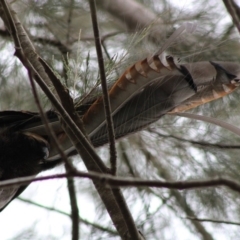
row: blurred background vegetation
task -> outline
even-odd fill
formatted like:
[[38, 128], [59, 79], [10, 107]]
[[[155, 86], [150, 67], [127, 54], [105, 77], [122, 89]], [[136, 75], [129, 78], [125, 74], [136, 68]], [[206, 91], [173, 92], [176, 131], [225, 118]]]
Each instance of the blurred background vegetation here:
[[[176, 1], [172, 0], [124, 0], [121, 5], [117, 0], [97, 1], [99, 26], [102, 38], [107, 76], [109, 82], [116, 80], [121, 73], [135, 61], [145, 57], [159, 49], [173, 31], [183, 23], [188, 22], [196, 23], [198, 29], [191, 35], [185, 35], [175, 44], [168, 49], [168, 53], [180, 58], [182, 62], [225, 60], [239, 62], [240, 55], [239, 34], [221, 1], [193, 0]], [[222, 176], [234, 179], [240, 182], [240, 139], [232, 133], [213, 125], [198, 121], [171, 116], [165, 116], [145, 130], [125, 138], [117, 142], [118, 158], [118, 175], [137, 177], [144, 179], [180, 180], [204, 179]], [[240, 198], [238, 194], [224, 187], [181, 191], [151, 188], [135, 188], [123, 189], [123, 193], [137, 226], [147, 239], [177, 240], [198, 239], [208, 240], [215, 239], [240, 239]], [[60, 76], [74, 98], [80, 97], [89, 92], [99, 81], [98, 68], [88, 2], [83, 0], [46, 0], [42, 1], [20, 0], [11, 3], [22, 23], [30, 35], [39, 53], [53, 68]], [[33, 184], [22, 196], [25, 200], [14, 201], [0, 216], [1, 227], [11, 221], [21, 221], [21, 212], [32, 213], [19, 230], [17, 222], [7, 231], [5, 239], [71, 239], [71, 222], [65, 215], [69, 210], [66, 184], [61, 180], [51, 183]], [[0, 109], [37, 110], [35, 105], [26, 71], [14, 54], [14, 46], [4, 27], [3, 22], [0, 22]], [[81, 239], [119, 239], [109, 218], [91, 182], [86, 180], [76, 179], [81, 221]], [[198, 114], [215, 117], [226, 121], [236, 126], [240, 125], [239, 99], [238, 90], [229, 96], [197, 108], [192, 111]], [[108, 146], [97, 150], [104, 160], [108, 162]], [[85, 169], [80, 159], [76, 157], [74, 162], [79, 169]], [[43, 93], [41, 99], [46, 109], [51, 107]], [[60, 167], [51, 172], [60, 172], [64, 169]], [[55, 207], [53, 212], [45, 207]], [[133, 8], [137, 2], [138, 10]], [[37, 202], [43, 206], [36, 206]], [[27, 203], [27, 199], [33, 201]]]

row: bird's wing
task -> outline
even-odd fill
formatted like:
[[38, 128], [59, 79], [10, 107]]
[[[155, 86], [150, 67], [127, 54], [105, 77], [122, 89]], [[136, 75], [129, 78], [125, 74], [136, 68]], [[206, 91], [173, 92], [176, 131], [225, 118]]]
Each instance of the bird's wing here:
[[[109, 91], [111, 106], [116, 111], [113, 111], [113, 120], [116, 139], [117, 139], [139, 130], [157, 120], [163, 115], [167, 113], [171, 113], [182, 112], [222, 97], [232, 92], [239, 85], [240, 73], [240, 64], [231, 62], [200, 62], [181, 64], [176, 63], [172, 57], [167, 57], [165, 66], [158, 57], [154, 56], [152, 60], [148, 58], [138, 62], [125, 71], [122, 75], [110, 89]], [[83, 103], [83, 106], [78, 107], [78, 110], [83, 117], [85, 127], [93, 145], [96, 147], [100, 146], [108, 142], [107, 131], [102, 98], [95, 95], [90, 102]], [[0, 126], [6, 125], [7, 126], [17, 123], [18, 128], [25, 132], [32, 132], [36, 134], [46, 135], [47, 133], [38, 113], [6, 111], [0, 113]], [[51, 125], [57, 134], [62, 135], [63, 131], [57, 117], [55, 111], [49, 111], [47, 115]], [[75, 149], [70, 140], [66, 137], [61, 137], [61, 144], [67, 155], [71, 155], [76, 153]], [[57, 160], [59, 157], [57, 150], [52, 147], [48, 160]], [[128, 79], [131, 74], [131, 82]], [[121, 104], [121, 99], [125, 103]]]

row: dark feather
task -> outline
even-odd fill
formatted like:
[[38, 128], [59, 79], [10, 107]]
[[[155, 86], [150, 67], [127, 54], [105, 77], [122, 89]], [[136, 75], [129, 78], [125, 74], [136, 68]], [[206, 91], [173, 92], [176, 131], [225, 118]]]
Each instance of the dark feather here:
[[[47, 141], [39, 136], [32, 134], [27, 134], [16, 132], [11, 131], [13, 130], [6, 129], [1, 131], [0, 136], [0, 181], [2, 181], [27, 176], [36, 175], [42, 171], [50, 168], [55, 166], [61, 161], [49, 162], [44, 161], [48, 156], [49, 150], [49, 146]], [[13, 199], [19, 195], [27, 186], [22, 186], [20, 187], [4, 188], [0, 189], [0, 212], [9, 204], [9, 202]], [[23, 115], [19, 113], [19, 118], [23, 118]]]
[[[174, 69], [172, 74], [156, 77], [159, 73], [151, 70], [151, 74], [155, 77], [150, 82], [139, 89], [132, 94], [130, 90], [130, 96], [127, 100], [122, 97], [128, 94], [125, 88], [117, 88], [118, 98], [116, 102], [112, 93], [111, 104], [114, 102], [116, 109], [113, 114], [113, 120], [116, 139], [117, 139], [142, 129], [157, 120], [162, 116], [174, 110], [184, 109], [188, 109], [188, 105], [195, 107], [199, 105], [225, 95], [232, 91], [238, 86], [239, 76], [239, 65], [234, 63], [212, 63], [204, 62], [180, 65], [179, 67], [170, 59], [170, 67]], [[61, 159], [57, 151], [51, 143], [50, 139], [39, 114], [35, 112], [19, 111], [2, 111], [0, 114], [0, 181], [26, 176], [36, 175], [42, 171], [52, 168], [61, 163]], [[51, 110], [45, 113], [60, 143], [67, 156], [76, 154], [76, 150], [67, 136], [63, 137], [64, 132], [59, 121], [57, 113]], [[101, 120], [99, 124], [93, 123], [97, 126], [87, 133], [94, 147], [102, 146], [108, 142], [108, 137], [106, 124], [102, 110], [95, 115], [95, 118], [90, 118], [91, 123], [101, 115]], [[4, 189], [0, 187], [0, 211], [4, 209], [9, 203], [12, 200], [20, 194], [28, 186], [21, 186], [22, 187]], [[80, 117], [85, 116], [87, 112], [93, 105], [96, 110], [99, 102], [98, 93], [95, 92], [79, 104], [75, 105]], [[136, 82], [127, 82], [127, 79], [122, 77], [123, 82], [130, 86]], [[136, 68], [134, 74], [140, 79], [144, 78], [141, 74], [137, 72]], [[91, 125], [88, 121], [84, 121], [86, 129]], [[207, 74], [206, 68], [211, 72]], [[47, 157], [47, 150], [49, 150], [49, 156]], [[231, 91], [226, 91], [223, 86]], [[201, 100], [204, 95], [204, 101]], [[148, 64], [145, 60], [144, 64]]]

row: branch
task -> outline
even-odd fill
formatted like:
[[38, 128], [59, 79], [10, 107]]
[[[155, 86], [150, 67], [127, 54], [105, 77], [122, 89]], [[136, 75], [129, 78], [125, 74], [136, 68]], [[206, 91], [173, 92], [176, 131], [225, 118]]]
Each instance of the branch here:
[[240, 223], [236, 222], [222, 220], [218, 220], [203, 218], [197, 218], [188, 216], [186, 217], [182, 217], [182, 219], [189, 219], [194, 221], [205, 222], [209, 222], [219, 224], [227, 224], [240, 226]]
[[[70, 161], [68, 161], [66, 156], [61, 147], [51, 127], [48, 123], [48, 121], [45, 115], [41, 106], [34, 82], [32, 78], [31, 72], [29, 70], [29, 77], [32, 88], [33, 94], [40, 113], [41, 117], [50, 136], [53, 141], [52, 141], [55, 146], [58, 150], [62, 158], [65, 162], [65, 165], [66, 171], [74, 171], [74, 168]], [[78, 219], [79, 212], [76, 197], [76, 193], [74, 184], [74, 180], [71, 178], [67, 178], [68, 188], [71, 205], [72, 226], [72, 240], [78, 240], [79, 238], [79, 226], [78, 221], [79, 223], [79, 217]]]
[[75, 177], [91, 179], [91, 180], [98, 181], [98, 185], [102, 185], [106, 190], [110, 187], [151, 187], [162, 188], [183, 190], [210, 187], [223, 186], [227, 187], [236, 192], [240, 192], [240, 183], [231, 179], [218, 177], [219, 178], [214, 178], [206, 180], [177, 181], [172, 181], [150, 180], [144, 180], [136, 178], [117, 177], [107, 174], [100, 174], [92, 172], [88, 172], [88, 173], [80, 171], [76, 171], [76, 172], [57, 174], [46, 176], [38, 177], [34, 178], [34, 176], [25, 177], [17, 178], [9, 180], [1, 181], [0, 183], [0, 187], [4, 188], [23, 185], [29, 184], [32, 182], [42, 181], [46, 180], [59, 179], [69, 177]]
[[50, 124], [49, 126], [48, 120], [45, 113], [44, 112], [42, 106], [41, 106], [37, 91], [35, 84], [32, 78], [31, 70], [29, 69], [28, 68], [28, 73], [31, 86], [34, 98], [40, 114], [42, 121], [45, 127], [47, 132], [51, 139], [53, 144], [57, 149], [61, 157], [61, 158], [65, 163], [68, 169], [74, 169], [73, 165], [67, 159], [67, 157], [58, 141], [58, 140], [51, 126]]
[[[30, 200], [19, 197], [16, 199], [18, 199], [23, 202], [33, 205], [46, 210], [53, 211], [53, 212], [61, 214], [71, 218], [71, 215], [61, 210], [57, 209], [53, 207], [49, 207], [35, 202]], [[92, 226], [92, 227], [97, 229], [108, 233], [115, 236], [118, 235], [118, 232], [115, 231], [106, 227], [104, 227], [96, 223], [89, 222], [88, 220], [84, 219], [79, 216], [79, 223], [84, 223], [86, 225]]]
[[72, 240], [78, 240], [79, 238], [79, 210], [76, 197], [76, 192], [74, 183], [74, 179], [68, 177], [67, 180], [68, 189], [70, 201], [71, 211], [72, 229]]
[[117, 167], [117, 159], [116, 155], [115, 138], [114, 129], [112, 116], [111, 113], [111, 107], [108, 92], [108, 88], [106, 79], [105, 70], [102, 51], [101, 46], [99, 31], [97, 17], [95, 0], [89, 0], [93, 29], [95, 39], [95, 43], [98, 60], [99, 69], [101, 81], [103, 96], [105, 114], [108, 132], [108, 137], [110, 145], [110, 156], [111, 170], [113, 175], [116, 175]]
[[[167, 180], [167, 181], [172, 180], [172, 175], [165, 167], [158, 158], [155, 157], [151, 154], [152, 153], [146, 150], [148, 149], [142, 148], [144, 150], [142, 150], [146, 156], [147, 160], [152, 162], [153, 166], [157, 169], [160, 176]], [[195, 212], [187, 202], [184, 196], [178, 191], [174, 189], [170, 189], [170, 196], [174, 196], [172, 197], [174, 198], [176, 203], [179, 207], [186, 215], [195, 216]], [[196, 230], [202, 237], [202, 239], [207, 240], [213, 240], [213, 238], [211, 235], [200, 222], [193, 221], [192, 223]]]
[[236, 3], [232, 0], [223, 0], [223, 2], [228, 12], [232, 18], [234, 24], [238, 30], [239, 34], [240, 32], [240, 23], [239, 8]]
[[158, 137], [169, 138], [175, 139], [179, 141], [184, 142], [190, 143], [194, 145], [198, 145], [208, 147], [218, 148], [223, 149], [240, 149], [240, 145], [235, 145], [216, 143], [211, 143], [200, 141], [196, 141], [179, 137], [174, 135], [166, 135], [158, 132], [153, 129], [149, 128], [148, 131], [157, 135]]
[[[64, 55], [66, 55], [66, 53], [70, 53], [72, 52], [70, 48], [69, 48], [64, 44], [61, 41], [44, 37], [40, 37], [31, 35], [29, 33], [29, 35], [32, 40], [32, 41], [40, 43], [45, 45], [47, 44], [53, 47], [54, 47], [58, 48], [60, 52]], [[107, 39], [122, 33], [122, 31], [113, 31], [115, 32], [106, 33], [105, 35], [101, 36], [101, 41], [103, 41]], [[80, 37], [82, 38], [78, 39], [69, 40], [69, 44], [73, 44], [74, 42], [83, 41], [83, 42], [88, 41], [92, 41], [96, 40], [92, 37]], [[11, 36], [8, 31], [1, 29], [0, 30], [0, 35], [5, 38], [7, 38], [11, 37]]]

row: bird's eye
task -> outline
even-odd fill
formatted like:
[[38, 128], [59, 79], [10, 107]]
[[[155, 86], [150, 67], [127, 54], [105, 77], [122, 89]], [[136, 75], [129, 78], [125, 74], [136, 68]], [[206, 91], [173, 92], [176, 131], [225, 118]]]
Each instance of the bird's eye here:
[[44, 154], [44, 157], [42, 158], [47, 159], [49, 155], [49, 149], [47, 147], [43, 147], [42, 149]]

